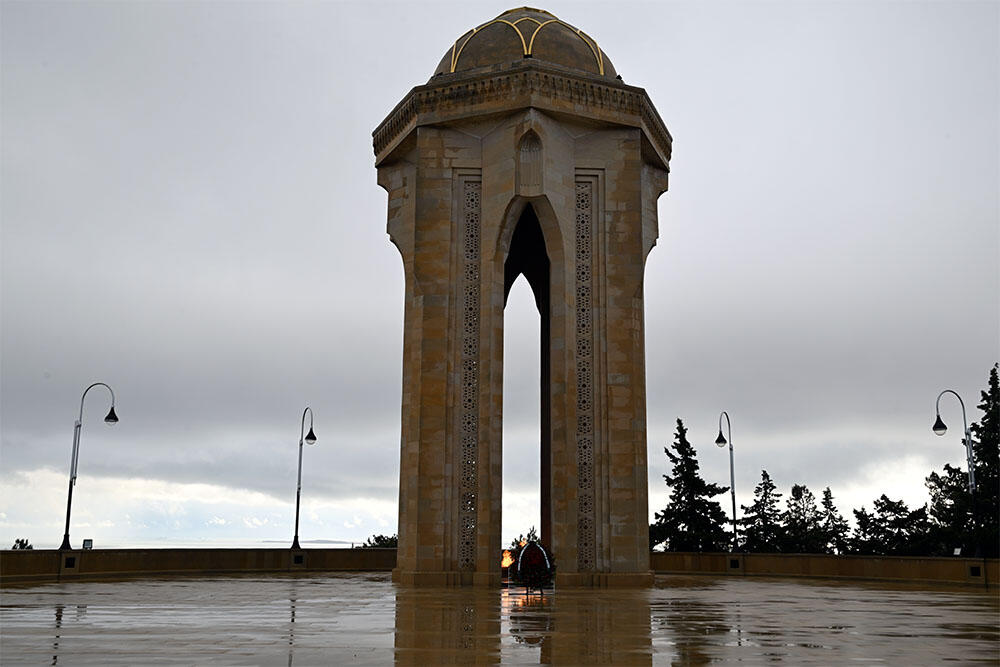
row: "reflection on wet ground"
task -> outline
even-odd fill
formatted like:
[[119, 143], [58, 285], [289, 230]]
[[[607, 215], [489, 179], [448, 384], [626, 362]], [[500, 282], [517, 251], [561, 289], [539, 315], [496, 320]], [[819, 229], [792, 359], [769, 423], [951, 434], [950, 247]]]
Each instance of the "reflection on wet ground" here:
[[830, 665], [864, 661], [890, 664], [997, 663], [1000, 656], [1000, 603], [995, 591], [870, 585], [776, 579], [661, 576], [650, 590], [565, 590], [527, 595], [521, 590], [413, 589], [395, 587], [383, 574], [347, 574], [332, 576], [213, 578], [55, 584], [6, 589], [0, 600], [0, 660], [5, 664], [390, 664], [572, 664], [601, 663], [694, 665], [715, 662], [814, 664]]

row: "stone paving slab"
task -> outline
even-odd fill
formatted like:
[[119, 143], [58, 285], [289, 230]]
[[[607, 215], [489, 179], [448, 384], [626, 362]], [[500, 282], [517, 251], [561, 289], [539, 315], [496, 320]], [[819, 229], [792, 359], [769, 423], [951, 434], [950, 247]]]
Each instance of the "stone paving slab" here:
[[895, 665], [1000, 663], [1000, 604], [995, 591], [871, 585], [732, 577], [657, 576], [656, 588], [645, 590], [561, 590], [527, 596], [520, 590], [398, 588], [384, 574], [345, 574], [332, 576], [266, 576], [51, 584], [4, 589], [0, 602], [0, 661], [3, 665], [40, 664], [220, 665], [549, 664], [639, 664], [770, 663], [836, 665], [863, 661]]

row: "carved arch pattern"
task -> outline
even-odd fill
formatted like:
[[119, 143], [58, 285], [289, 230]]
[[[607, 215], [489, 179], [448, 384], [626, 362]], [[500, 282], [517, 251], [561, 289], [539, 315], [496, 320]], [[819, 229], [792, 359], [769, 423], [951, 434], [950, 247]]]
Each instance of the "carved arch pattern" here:
[[540, 139], [534, 132], [529, 132], [522, 139], [519, 145], [518, 156], [518, 176], [521, 189], [540, 188], [542, 184], [542, 147]]

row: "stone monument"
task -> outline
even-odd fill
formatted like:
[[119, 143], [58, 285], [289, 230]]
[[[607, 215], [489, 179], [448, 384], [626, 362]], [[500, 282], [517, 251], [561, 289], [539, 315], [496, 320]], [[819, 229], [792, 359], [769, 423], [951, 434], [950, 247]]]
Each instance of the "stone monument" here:
[[557, 586], [642, 586], [653, 581], [649, 569], [643, 290], [644, 261], [658, 236], [656, 199], [667, 189], [671, 137], [645, 91], [625, 83], [592, 37], [541, 9], [513, 9], [463, 34], [448, 49], [428, 83], [412, 89], [373, 133], [379, 184], [388, 191], [388, 233], [406, 268], [398, 554], [394, 580], [410, 584], [500, 584], [501, 544], [503, 329], [505, 299], [514, 280], [523, 273], [532, 288], [541, 319], [541, 541], [555, 556]]

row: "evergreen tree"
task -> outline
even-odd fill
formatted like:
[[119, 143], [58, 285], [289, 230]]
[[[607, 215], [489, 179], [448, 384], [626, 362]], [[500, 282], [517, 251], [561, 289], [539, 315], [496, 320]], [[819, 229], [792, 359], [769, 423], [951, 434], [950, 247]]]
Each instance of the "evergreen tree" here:
[[726, 492], [728, 488], [706, 482], [701, 478], [695, 450], [686, 438], [687, 430], [678, 418], [674, 446], [675, 453], [665, 446], [664, 451], [672, 464], [672, 474], [663, 476], [671, 491], [668, 505], [660, 512], [655, 513], [655, 523], [649, 527], [651, 547], [662, 542], [668, 551], [718, 551], [726, 549], [730, 541], [730, 535], [725, 531], [726, 517], [720, 504], [709, 499]]
[[821, 525], [821, 515], [816, 505], [815, 496], [806, 486], [797, 484], [792, 487], [790, 495], [786, 502], [786, 511], [781, 515], [785, 534], [782, 550], [787, 552], [798, 553], [821, 553], [825, 551], [825, 538]]
[[516, 550], [523, 546], [529, 542], [541, 542], [535, 526], [531, 526], [527, 534], [521, 534], [516, 538], [513, 539], [509, 548], [512, 550]]
[[967, 473], [961, 468], [945, 464], [943, 473], [933, 472], [924, 480], [930, 494], [929, 516], [933, 538], [933, 547], [927, 555], [951, 556], [955, 548], [961, 548], [963, 554], [973, 554], [975, 549], [968, 531], [971, 513], [971, 498], [968, 492]]
[[857, 526], [851, 540], [851, 550], [856, 553], [886, 555], [926, 555], [931, 549], [932, 534], [926, 506], [911, 511], [903, 500], [891, 500], [887, 495], [883, 494], [874, 501], [874, 512], [869, 514], [863, 509], [854, 512]]
[[874, 501], [875, 519], [873, 534], [880, 547], [879, 554], [900, 554], [905, 552], [909, 537], [909, 524], [910, 510], [902, 500], [894, 501], [883, 494]]
[[369, 548], [398, 548], [398, 534], [388, 536], [380, 534], [376, 534], [368, 538], [366, 542], [356, 547], [364, 549]]
[[740, 522], [741, 523], [744, 547], [747, 551], [764, 553], [771, 552], [778, 552], [783, 539], [783, 532], [781, 524], [781, 514], [777, 503], [783, 494], [776, 492], [776, 487], [766, 470], [761, 471], [761, 482], [754, 488], [754, 499], [751, 506], [740, 505], [744, 515]]
[[907, 541], [903, 549], [898, 555], [921, 556], [943, 553], [939, 545], [934, 527], [929, 518], [928, 507], [925, 505], [921, 507], [911, 511], [907, 519], [908, 529]]
[[982, 556], [996, 558], [1000, 549], [1000, 483], [1000, 379], [998, 379], [998, 365], [995, 363], [989, 374], [987, 390], [981, 392], [981, 401], [977, 407], [984, 413], [979, 423], [973, 423], [970, 428], [973, 436], [972, 448], [975, 462], [977, 524], [974, 537], [977, 543], [983, 550]]
[[876, 521], [875, 516], [867, 512], [864, 506], [859, 509], [853, 510], [856, 525], [849, 540], [849, 547], [851, 552], [856, 554], [867, 555], [883, 553], [875, 537], [875, 527]]
[[849, 527], [847, 522], [837, 509], [834, 502], [831, 490], [828, 486], [823, 492], [821, 522], [822, 530], [825, 542], [824, 552], [842, 554], [846, 553], [848, 549], [847, 538]]

